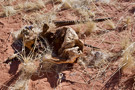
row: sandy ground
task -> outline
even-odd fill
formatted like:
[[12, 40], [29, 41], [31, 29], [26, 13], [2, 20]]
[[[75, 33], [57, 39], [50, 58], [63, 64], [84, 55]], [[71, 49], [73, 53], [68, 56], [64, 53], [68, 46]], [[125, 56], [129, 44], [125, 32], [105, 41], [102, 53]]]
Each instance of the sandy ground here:
[[[119, 65], [119, 60], [113, 60], [109, 65], [103, 75], [99, 75], [101, 69], [97, 68], [88, 68], [84, 69], [79, 65], [77, 63], [73, 65], [72, 69], [66, 70], [62, 72], [64, 76], [60, 84], [57, 84], [57, 81], [58, 77], [56, 73], [47, 73], [40, 76], [33, 76], [30, 81], [29, 86], [29, 90], [54, 90], [52, 89], [61, 90], [102, 90], [120, 90], [118, 89], [127, 90], [133, 90], [133, 86], [134, 80], [132, 77], [135, 73], [133, 70], [127, 70], [126, 72], [122, 73], [120, 71], [114, 74], [114, 72], [118, 69]], [[13, 41], [11, 35], [10, 37], [10, 33], [19, 29], [25, 24], [22, 19], [22, 14], [19, 13], [12, 16], [6, 17], [1, 17], [0, 20], [0, 78], [0, 84], [1, 90], [7, 90], [7, 86], [8, 88], [16, 79], [18, 73], [19, 67], [19, 62], [15, 61], [10, 64], [10, 65], [1, 63], [5, 60], [11, 55], [14, 53], [14, 52], [11, 46], [12, 42]], [[96, 33], [98, 35], [93, 35], [93, 34], [84, 38], [84, 37], [80, 35], [80, 36], [85, 43], [95, 46], [101, 49], [102, 51], [107, 52], [116, 53], [120, 51], [121, 47], [119, 43], [121, 39], [125, 37], [130, 29], [130, 26], [129, 28], [123, 31], [115, 30], [111, 30], [107, 33], [99, 35]], [[135, 17], [135, 4], [132, 2], [135, 2], [135, 1], [128, 1], [126, 0], [122, 1], [119, 0], [119, 3], [115, 4], [104, 4], [96, 3], [96, 5], [100, 8], [102, 7], [104, 11], [103, 12], [109, 17], [113, 17], [112, 22], [117, 23], [122, 17], [126, 18], [126, 16], [130, 16], [133, 20]], [[75, 20], [79, 18], [78, 16], [73, 16], [71, 13], [75, 11], [70, 9], [71, 10], [63, 10], [58, 12], [57, 15], [57, 20]], [[98, 24], [98, 29], [103, 29], [101, 28], [106, 27], [104, 23], [100, 24], [99, 22]], [[98, 13], [96, 13], [96, 18], [104, 17], [104, 14]], [[50, 3], [46, 5], [48, 11], [53, 7]], [[88, 53], [91, 49], [85, 46], [84, 51], [84, 52]], [[135, 32], [133, 31], [132, 34], [133, 42], [134, 40]], [[85, 28], [81, 28], [81, 33], [83, 33]], [[13, 3], [14, 5], [18, 2], [20, 2], [19, 0], [15, 0], [17, 1]], [[133, 30], [133, 28], [135, 29], [135, 25], [134, 28], [132, 22], [131, 29]], [[70, 26], [73, 27], [76, 31], [77, 27], [78, 26]], [[114, 77], [110, 78], [112, 74], [113, 76]], [[30, 13], [26, 13], [24, 14], [28, 14]], [[5, 2], [2, 3], [5, 4]], [[121, 26], [120, 24], [119, 27]]]

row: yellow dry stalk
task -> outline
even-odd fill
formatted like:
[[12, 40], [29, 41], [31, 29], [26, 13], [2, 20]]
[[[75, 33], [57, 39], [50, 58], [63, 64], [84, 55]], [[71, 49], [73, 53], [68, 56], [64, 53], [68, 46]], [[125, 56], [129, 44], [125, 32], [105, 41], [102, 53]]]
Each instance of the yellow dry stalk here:
[[109, 28], [110, 29], [115, 29], [116, 27], [113, 21], [109, 20], [108, 20], [106, 24]]
[[126, 24], [127, 25], [129, 26], [131, 24], [132, 20], [133, 19], [129, 16], [128, 15], [124, 21]]

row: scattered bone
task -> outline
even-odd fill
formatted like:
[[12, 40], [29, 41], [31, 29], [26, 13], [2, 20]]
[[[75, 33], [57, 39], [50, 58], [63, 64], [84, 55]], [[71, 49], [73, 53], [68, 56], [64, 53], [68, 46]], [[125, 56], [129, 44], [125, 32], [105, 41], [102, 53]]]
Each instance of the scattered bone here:
[[64, 40], [64, 42], [62, 44], [61, 48], [59, 49], [59, 53], [61, 53], [60, 56], [63, 57], [67, 57], [68, 55], [68, 59], [70, 56], [70, 58], [77, 55], [81, 54], [83, 50], [83, 42], [80, 40], [79, 39], [76, 33], [72, 28], [68, 27], [66, 33]]
[[[57, 30], [53, 32], [49, 31], [48, 32], [49, 27], [46, 23], [45, 25], [44, 23], [43, 30], [40, 29], [33, 26], [26, 26], [22, 28], [18, 31], [13, 33], [14, 42], [19, 41], [20, 41], [21, 49], [23, 45], [28, 48], [29, 49], [25, 49], [25, 52], [28, 53], [33, 49], [33, 45], [35, 44], [35, 48], [37, 51], [32, 54], [36, 55], [38, 54], [38, 55], [43, 62], [49, 61], [57, 64], [66, 63], [74, 63], [78, 57], [82, 54], [83, 50], [83, 45], [84, 45], [82, 41], [78, 38], [78, 36], [74, 30], [70, 27], [63, 27], [59, 29], [55, 29]], [[18, 54], [17, 53], [15, 57], [14, 55], [14, 58], [17, 57]], [[21, 41], [19, 40], [23, 40]], [[15, 49], [17, 49], [16, 47]], [[12, 57], [11, 59], [13, 59]], [[21, 50], [20, 51], [21, 53]], [[49, 52], [51, 53], [48, 53]]]
[[[48, 56], [44, 55], [43, 58], [44, 56], [44, 60], [47, 60], [51, 62], [50, 59], [52, 59], [52, 62], [56, 62], [57, 64], [64, 63], [73, 63], [77, 58], [77, 56], [78, 58], [80, 54], [81, 55], [83, 51], [83, 42], [80, 40], [79, 39], [75, 31], [70, 27], [64, 27], [59, 29], [54, 33], [53, 38], [53, 42], [52, 40], [54, 49], [53, 55], [54, 54], [56, 55], [57, 59], [55, 58], [52, 57], [54, 56], [46, 55]], [[49, 32], [43, 37], [45, 37], [51, 32]], [[48, 41], [50, 41], [49, 39], [48, 37]]]

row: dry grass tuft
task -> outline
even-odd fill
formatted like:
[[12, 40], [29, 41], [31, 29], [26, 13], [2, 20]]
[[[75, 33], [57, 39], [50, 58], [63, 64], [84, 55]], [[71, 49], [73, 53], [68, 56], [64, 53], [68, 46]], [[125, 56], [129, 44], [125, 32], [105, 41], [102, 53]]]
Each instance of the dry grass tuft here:
[[[124, 73], [125, 71], [131, 73], [132, 73], [133, 69], [134, 71], [135, 65], [135, 60], [133, 56], [132, 56], [130, 52], [127, 52], [123, 55], [122, 60], [123, 60], [122, 63], [124, 66], [123, 65], [122, 70]], [[125, 64], [126, 65], [124, 65], [124, 64]]]
[[107, 25], [109, 29], [115, 29], [116, 27], [113, 21], [109, 20], [106, 22], [106, 26]]
[[[121, 68], [123, 72], [128, 70], [129, 72], [132, 72], [132, 71], [135, 68], [135, 59], [134, 59], [134, 53], [135, 53], [134, 46], [135, 46], [134, 44], [135, 44], [135, 42], [132, 43], [131, 40], [127, 37], [124, 38], [122, 42], [122, 46], [124, 50], [123, 50], [123, 53], [122, 53], [122, 65], [124, 65], [124, 66]], [[125, 64], [125, 65], [124, 64]]]
[[12, 6], [3, 6], [3, 12], [0, 13], [0, 16], [5, 17], [3, 16], [7, 16], [7, 17], [12, 15], [16, 14], [16, 13], [24, 10], [25, 12], [30, 11], [38, 10], [44, 8], [45, 7], [45, 3], [41, 0], [36, 0], [38, 1], [32, 2], [28, 1], [30, 2], [26, 1], [25, 3], [19, 3], [18, 5]]
[[92, 32], [96, 30], [96, 23], [95, 23], [91, 21], [92, 22], [88, 22], [87, 21], [86, 26], [87, 27], [85, 31], [86, 36], [90, 35]]
[[42, 8], [46, 7], [45, 6], [44, 2], [41, 0], [37, 0], [35, 4], [36, 4], [39, 9]]
[[20, 77], [21, 79], [17, 80], [15, 84], [16, 85], [14, 85], [10, 87], [9, 88], [9, 89], [14, 90], [28, 90], [28, 80], [24, 79], [21, 78], [25, 78], [24, 77]]
[[[41, 27], [44, 23], [46, 23], [50, 26], [50, 25], [53, 26], [52, 21], [55, 20], [56, 16], [56, 14], [52, 12], [49, 12], [45, 14], [41, 13], [34, 13], [30, 15], [24, 15], [23, 18], [25, 21], [26, 22], [29, 24], [33, 24], [39, 26], [37, 27]], [[51, 28], [52, 27], [50, 27], [50, 28]]]
[[36, 1], [35, 3], [31, 2], [25, 2], [23, 8], [25, 11], [31, 11], [40, 9], [44, 7], [45, 7], [44, 2], [41, 0]]
[[7, 7], [3, 7], [3, 9], [5, 16], [8, 16], [6, 17], [13, 15], [17, 12], [14, 8], [13, 6], [5, 6]]
[[31, 60], [33, 59], [29, 57], [25, 57], [21, 60], [25, 61], [22, 63], [22, 67], [20, 71], [21, 71], [21, 76], [20, 74], [19, 79], [15, 82], [16, 83], [12, 85], [8, 88], [10, 88], [14, 90], [27, 90], [28, 88], [28, 84], [31, 77], [35, 72], [37, 72], [38, 65], [37, 67], [35, 63], [34, 64], [35, 60]]

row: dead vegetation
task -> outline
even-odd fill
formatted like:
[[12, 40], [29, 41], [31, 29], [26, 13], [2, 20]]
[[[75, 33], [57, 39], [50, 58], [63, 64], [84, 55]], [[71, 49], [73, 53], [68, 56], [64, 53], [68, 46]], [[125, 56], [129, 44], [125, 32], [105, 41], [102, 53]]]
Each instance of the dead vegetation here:
[[[104, 8], [107, 7], [112, 7], [111, 10], [115, 8], [120, 12], [119, 10], [123, 9], [121, 6], [117, 7], [114, 4], [118, 5], [118, 1], [113, 2], [113, 4], [109, 4], [113, 1], [109, 0], [54, 0], [49, 0], [25, 1], [25, 3], [20, 3], [17, 5], [13, 5], [11, 4], [17, 0], [12, 0], [8, 6], [2, 4], [2, 10], [0, 16], [2, 18], [15, 16], [17, 13], [21, 13], [22, 17], [21, 18], [23, 22], [28, 25], [23, 26], [20, 30], [12, 32], [11, 34], [12, 38], [13, 36], [12, 47], [15, 53], [3, 62], [8, 65], [14, 61], [18, 60], [20, 63], [19, 75], [17, 79], [13, 80], [12, 79], [8, 82], [4, 83], [1, 87], [2, 90], [8, 90], [6, 89], [17, 90], [29, 90], [29, 84], [30, 80], [36, 80], [40, 79], [47, 78], [50, 83], [55, 83], [50, 87], [57, 89], [63, 89], [61, 85], [63, 81], [64, 82], [76, 83], [88, 85], [92, 90], [101, 89], [106, 90], [111, 89], [134, 90], [135, 86], [135, 74], [134, 70], [135, 66], [135, 61], [134, 56], [135, 52], [134, 47], [135, 47], [134, 36], [134, 17], [133, 13], [132, 13], [118, 17], [111, 17], [110, 12], [106, 12]], [[79, 73], [79, 77], [81, 77], [82, 81], [68, 80], [64, 72], [69, 70], [70, 71], [74, 70]], [[64, 11], [72, 12], [70, 20], [61, 16]], [[77, 20], [72, 20], [73, 16], [77, 16]], [[51, 5], [51, 9], [48, 10], [47, 5]], [[49, 81], [50, 77], [51, 79], [55, 78], [55, 80]], [[99, 88], [97, 83], [102, 84]], [[79, 66], [75, 67], [76, 63]], [[126, 77], [125, 81], [122, 79]], [[47, 75], [50, 75], [49, 79]], [[117, 50], [115, 49], [120, 48]]]

